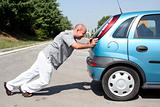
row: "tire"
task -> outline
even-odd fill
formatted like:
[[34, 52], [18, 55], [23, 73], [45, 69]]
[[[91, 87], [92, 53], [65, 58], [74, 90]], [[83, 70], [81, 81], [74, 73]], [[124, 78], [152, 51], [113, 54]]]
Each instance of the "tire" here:
[[118, 66], [113, 68], [112, 68], [107, 71], [106, 72], [103, 77], [102, 80], [102, 86], [106, 96], [112, 100], [120, 101], [124, 101], [129, 100], [135, 97], [138, 93], [140, 85], [140, 80], [138, 75], [136, 71], [128, 67]]

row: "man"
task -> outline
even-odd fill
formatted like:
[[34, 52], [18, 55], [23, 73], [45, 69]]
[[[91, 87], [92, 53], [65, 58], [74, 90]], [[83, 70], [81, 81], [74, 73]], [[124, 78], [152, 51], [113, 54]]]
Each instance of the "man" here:
[[[4, 82], [4, 87], [8, 96], [13, 95], [14, 90], [20, 89], [21, 92], [24, 97], [30, 97], [33, 95], [31, 94], [40, 90], [45, 86], [48, 85], [51, 75], [53, 71], [54, 70], [58, 69], [59, 66], [70, 56], [74, 49], [81, 49], [90, 48], [95, 46], [98, 39], [96, 38], [93, 39], [87, 43], [83, 44], [76, 41], [77, 39], [79, 40], [84, 37], [84, 33], [85, 34], [87, 30], [85, 26], [82, 24], [77, 24], [73, 30], [70, 30], [62, 32], [54, 38], [53, 42], [46, 47], [41, 51], [40, 51], [36, 60], [32, 66], [26, 71], [24, 72], [14, 79], [8, 82]], [[37, 77], [37, 76], [39, 77], [33, 80], [33, 78]]]

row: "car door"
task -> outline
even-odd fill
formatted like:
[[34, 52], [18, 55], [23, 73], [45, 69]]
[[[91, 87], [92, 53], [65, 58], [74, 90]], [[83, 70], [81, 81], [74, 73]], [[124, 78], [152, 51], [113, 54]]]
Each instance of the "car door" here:
[[143, 70], [145, 74], [147, 83], [150, 84], [160, 84], [160, 14], [151, 14], [149, 15], [143, 15], [139, 17], [138, 17], [133, 26], [133, 28], [130, 33], [129, 35], [130, 37], [128, 40], [128, 50], [129, 60], [139, 65]]

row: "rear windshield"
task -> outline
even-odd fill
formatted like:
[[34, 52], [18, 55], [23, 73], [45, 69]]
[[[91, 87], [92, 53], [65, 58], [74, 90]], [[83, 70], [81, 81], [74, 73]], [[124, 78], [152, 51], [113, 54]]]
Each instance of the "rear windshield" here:
[[111, 16], [99, 29], [91, 36], [94, 38], [98, 37], [99, 35], [103, 30], [109, 23], [113, 18], [113, 16]]

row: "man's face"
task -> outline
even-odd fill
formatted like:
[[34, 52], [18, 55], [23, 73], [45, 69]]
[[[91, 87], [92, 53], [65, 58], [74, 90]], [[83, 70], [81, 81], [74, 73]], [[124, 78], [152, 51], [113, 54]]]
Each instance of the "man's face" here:
[[83, 38], [86, 33], [86, 30], [84, 29], [77, 29], [76, 38], [76, 39], [80, 39]]

